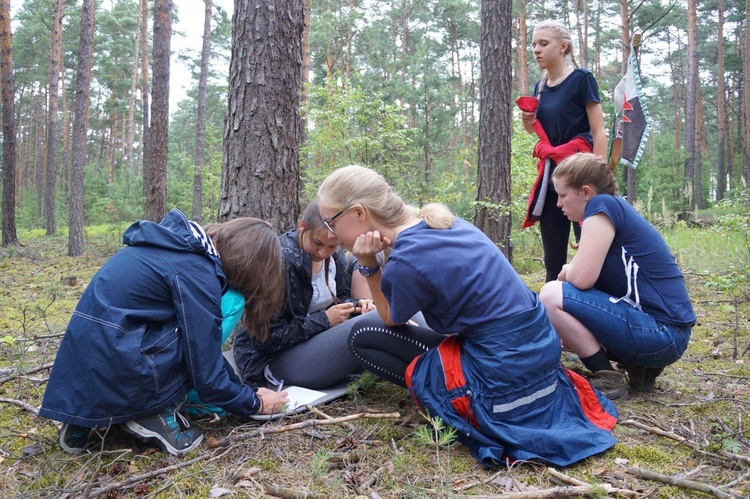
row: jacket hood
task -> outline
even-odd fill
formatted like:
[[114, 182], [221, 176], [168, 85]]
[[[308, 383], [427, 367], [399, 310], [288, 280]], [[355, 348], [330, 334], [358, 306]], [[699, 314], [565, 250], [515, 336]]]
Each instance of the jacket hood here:
[[220, 257], [212, 242], [203, 229], [196, 223], [188, 220], [186, 216], [178, 209], [173, 209], [165, 216], [159, 224], [146, 220], [141, 220], [131, 225], [123, 235], [123, 244], [129, 246], [154, 247], [181, 252], [198, 254], [211, 260], [214, 264], [223, 289], [226, 288], [226, 278], [222, 270]]

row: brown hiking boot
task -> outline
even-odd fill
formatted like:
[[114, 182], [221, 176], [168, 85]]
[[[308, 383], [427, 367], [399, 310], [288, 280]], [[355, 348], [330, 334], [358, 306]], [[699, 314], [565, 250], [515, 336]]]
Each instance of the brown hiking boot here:
[[594, 373], [589, 380], [590, 384], [601, 392], [606, 397], [615, 402], [623, 402], [627, 400], [628, 396], [628, 389], [622, 375], [619, 371], [603, 370]]

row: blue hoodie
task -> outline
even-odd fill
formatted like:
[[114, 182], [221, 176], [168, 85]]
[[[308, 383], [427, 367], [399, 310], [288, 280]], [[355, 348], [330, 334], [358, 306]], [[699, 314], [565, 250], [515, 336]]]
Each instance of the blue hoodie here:
[[52, 369], [40, 412], [44, 417], [86, 427], [104, 427], [155, 413], [180, 401], [190, 389], [194, 388], [203, 402], [221, 407], [240, 416], [254, 415], [260, 407], [260, 401], [252, 388], [242, 385], [225, 362], [221, 352], [222, 330], [221, 296], [226, 283], [219, 258], [209, 240], [201, 240], [204, 233], [178, 210], [171, 210], [160, 224], [148, 221], [135, 222], [123, 235], [124, 248], [112, 257], [93, 277], [72, 315]]

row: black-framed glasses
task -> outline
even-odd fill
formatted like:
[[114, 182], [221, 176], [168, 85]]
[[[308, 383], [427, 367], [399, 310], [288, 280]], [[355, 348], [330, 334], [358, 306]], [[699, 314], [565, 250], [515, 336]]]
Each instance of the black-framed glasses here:
[[338, 218], [351, 209], [351, 207], [346, 209], [339, 212], [331, 217], [323, 219], [323, 223], [328, 230], [333, 234], [335, 234], [335, 232], [332, 223]]

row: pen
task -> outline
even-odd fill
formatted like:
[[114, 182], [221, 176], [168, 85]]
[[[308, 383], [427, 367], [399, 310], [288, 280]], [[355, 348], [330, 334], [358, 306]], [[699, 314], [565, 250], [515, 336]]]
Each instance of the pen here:
[[284, 380], [283, 379], [279, 381], [279, 383], [277, 387], [277, 392], [283, 391], [282, 390], [284, 384]]

